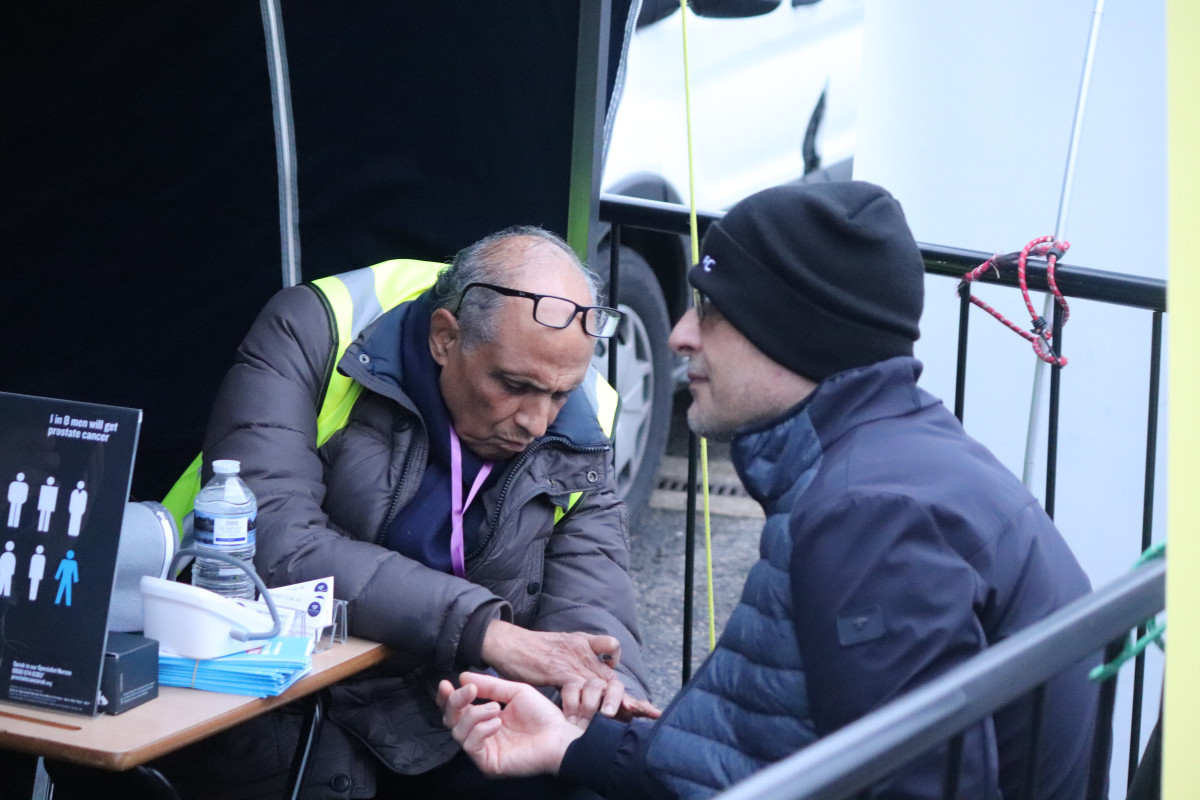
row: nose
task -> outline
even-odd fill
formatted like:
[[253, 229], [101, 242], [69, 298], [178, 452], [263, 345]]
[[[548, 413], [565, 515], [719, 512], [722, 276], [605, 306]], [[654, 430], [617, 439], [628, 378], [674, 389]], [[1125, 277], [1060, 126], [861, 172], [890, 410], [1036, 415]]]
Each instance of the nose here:
[[537, 394], [524, 399], [513, 421], [529, 436], [533, 438], [542, 437], [557, 415], [557, 410], [548, 395]]
[[687, 312], [681, 317], [674, 327], [668, 339], [668, 343], [672, 351], [682, 356], [688, 356], [697, 351], [699, 347], [699, 325], [698, 316], [694, 308], [689, 308]]

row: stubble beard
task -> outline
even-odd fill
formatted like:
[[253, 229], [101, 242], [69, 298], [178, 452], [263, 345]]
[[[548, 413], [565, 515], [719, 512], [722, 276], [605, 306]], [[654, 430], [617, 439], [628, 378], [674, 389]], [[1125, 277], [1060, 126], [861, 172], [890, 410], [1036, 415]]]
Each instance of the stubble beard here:
[[704, 414], [698, 406], [694, 397], [692, 402], [688, 409], [687, 418], [689, 428], [698, 436], [718, 441], [728, 441], [732, 438], [733, 428], [714, 420]]

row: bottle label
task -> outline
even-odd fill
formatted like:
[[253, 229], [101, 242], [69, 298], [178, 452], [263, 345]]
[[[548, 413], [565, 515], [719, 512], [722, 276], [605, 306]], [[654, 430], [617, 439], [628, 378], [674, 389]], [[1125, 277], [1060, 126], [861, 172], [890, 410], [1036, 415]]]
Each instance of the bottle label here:
[[206, 546], [224, 549], [240, 549], [256, 544], [256, 514], [233, 515], [216, 517], [196, 513], [194, 517], [194, 533], [196, 542]]

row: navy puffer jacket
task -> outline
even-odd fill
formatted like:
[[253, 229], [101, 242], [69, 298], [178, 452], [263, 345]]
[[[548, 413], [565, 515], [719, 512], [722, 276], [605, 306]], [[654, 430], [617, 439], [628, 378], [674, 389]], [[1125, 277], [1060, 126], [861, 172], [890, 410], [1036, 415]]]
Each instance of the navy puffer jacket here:
[[[641, 720], [627, 726], [600, 719], [569, 749], [562, 772], [617, 797], [706, 797], [936, 677], [1089, 591], [1088, 580], [1056, 528], [1024, 486], [985, 448], [970, 438], [941, 402], [918, 387], [919, 361], [901, 357], [831, 376], [802, 404], [768, 425], [740, 432], [733, 443], [732, 458], [746, 487], [766, 511], [760, 562], [751, 570], [742, 599], [712, 655], [656, 725]], [[1081, 798], [1085, 792], [1097, 697], [1083, 663], [1048, 684], [1038, 758], [1037, 798]], [[1019, 701], [965, 735], [960, 795], [985, 800], [1018, 795], [1027, 772], [1030, 704]], [[878, 796], [889, 798], [938, 798], [943, 793], [944, 753], [934, 753], [899, 772]]]

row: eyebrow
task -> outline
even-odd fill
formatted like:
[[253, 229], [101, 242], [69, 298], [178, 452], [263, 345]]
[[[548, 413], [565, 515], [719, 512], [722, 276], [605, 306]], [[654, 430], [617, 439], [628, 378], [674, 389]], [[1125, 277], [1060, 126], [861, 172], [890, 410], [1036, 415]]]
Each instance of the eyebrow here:
[[570, 389], [560, 390], [554, 390], [544, 386], [525, 376], [507, 372], [502, 370], [498, 370], [493, 374], [497, 377], [510, 382], [534, 389], [540, 392], [551, 395], [562, 393], [568, 394], [578, 388], [582, 383], [574, 385]]

